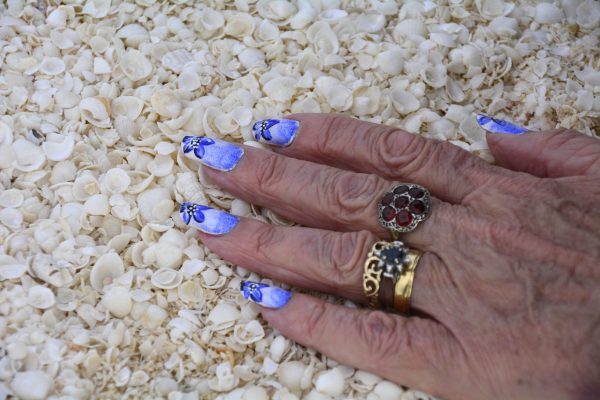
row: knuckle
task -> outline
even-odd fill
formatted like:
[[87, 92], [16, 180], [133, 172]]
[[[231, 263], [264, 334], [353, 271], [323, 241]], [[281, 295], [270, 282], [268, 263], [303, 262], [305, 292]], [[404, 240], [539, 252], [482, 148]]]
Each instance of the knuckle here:
[[344, 132], [355, 130], [354, 119], [347, 116], [336, 114], [329, 114], [325, 116], [324, 115], [322, 124], [324, 129], [328, 134], [317, 135], [315, 143], [314, 143], [316, 155], [322, 159], [326, 159], [336, 153], [339, 149], [336, 149], [340, 135], [336, 135], [335, 132], [343, 131]]
[[309, 341], [312, 342], [319, 339], [322, 335], [329, 321], [329, 318], [327, 314], [327, 307], [325, 302], [317, 302], [312, 308], [308, 318], [304, 320], [305, 326], [304, 332], [306, 332]]
[[253, 249], [254, 253], [260, 255], [267, 254], [272, 247], [277, 243], [277, 241], [281, 240], [281, 236], [276, 234], [276, 230], [270, 225], [265, 224], [260, 226], [255, 233], [253, 237]]
[[277, 154], [268, 152], [265, 151], [261, 161], [258, 164], [255, 169], [255, 179], [258, 191], [262, 193], [268, 193], [272, 192], [274, 187], [276, 187], [279, 183], [284, 181], [285, 166], [283, 162], [282, 163], [283, 158]]
[[341, 172], [332, 175], [332, 180], [331, 184], [324, 186], [329, 188], [326, 193], [327, 198], [325, 203], [329, 204], [335, 210], [341, 210], [340, 218], [345, 222], [352, 223], [363, 214], [365, 209], [370, 209], [370, 205], [376, 200], [374, 194], [384, 191], [384, 181], [375, 175], [359, 174], [345, 172]]
[[369, 363], [374, 363], [370, 365], [381, 365], [393, 355], [405, 353], [411, 350], [412, 344], [410, 335], [405, 327], [403, 320], [381, 311], [375, 311], [360, 314], [358, 324], [358, 333], [361, 340], [368, 345], [371, 350]]
[[335, 283], [336, 288], [347, 295], [348, 287], [354, 288], [359, 281], [362, 273], [360, 266], [361, 262], [367, 253], [374, 240], [374, 236], [369, 231], [363, 231], [359, 232], [350, 232], [346, 233], [328, 232], [320, 243], [319, 253], [322, 258], [320, 265], [330, 266], [324, 270], [330, 282]]
[[431, 141], [424, 140], [420, 137], [416, 135], [406, 135], [394, 129], [390, 129], [383, 132], [376, 136], [376, 142], [372, 149], [370, 157], [373, 162], [383, 163], [383, 172], [389, 176], [397, 176], [401, 170], [403, 173], [420, 169], [426, 161], [431, 150]]

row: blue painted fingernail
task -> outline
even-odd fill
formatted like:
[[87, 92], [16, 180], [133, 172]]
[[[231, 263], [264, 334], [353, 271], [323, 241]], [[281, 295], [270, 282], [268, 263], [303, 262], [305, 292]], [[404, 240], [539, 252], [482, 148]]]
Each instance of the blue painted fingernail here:
[[273, 287], [267, 284], [248, 281], [242, 281], [240, 285], [240, 290], [244, 298], [248, 299], [264, 307], [278, 309], [283, 307], [288, 303], [292, 296], [291, 292], [277, 287]]
[[256, 140], [260, 142], [264, 142], [271, 145], [282, 146], [289, 146], [293, 141], [297, 133], [300, 124], [298, 121], [289, 119], [267, 119], [256, 122], [253, 128]]
[[193, 226], [203, 232], [213, 235], [220, 235], [228, 233], [236, 226], [239, 221], [239, 218], [226, 212], [202, 205], [188, 202], [184, 202], [180, 208], [180, 215], [185, 224]]
[[513, 124], [507, 121], [502, 120], [493, 118], [483, 115], [477, 115], [477, 121], [481, 127], [489, 132], [493, 133], [516, 134], [521, 134], [529, 131], [528, 129]]
[[185, 136], [182, 142], [182, 150], [186, 156], [196, 159], [206, 166], [222, 171], [231, 171], [237, 164], [245, 152], [241, 147], [223, 140], [210, 138], [202, 136]]

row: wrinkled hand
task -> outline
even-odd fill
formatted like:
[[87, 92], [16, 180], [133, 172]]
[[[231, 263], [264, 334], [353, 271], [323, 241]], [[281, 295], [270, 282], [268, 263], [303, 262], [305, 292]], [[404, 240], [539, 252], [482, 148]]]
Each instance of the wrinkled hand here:
[[300, 132], [291, 146], [270, 152], [249, 147], [234, 171], [221, 172], [204, 168], [212, 181], [239, 198], [266, 207], [307, 227], [279, 227], [244, 218], [230, 233], [219, 237], [201, 234], [204, 244], [227, 260], [290, 285], [331, 293], [363, 303], [362, 276], [363, 262], [374, 241], [391, 236], [377, 222], [377, 201], [396, 182], [413, 182], [427, 187], [432, 195], [432, 215], [414, 231], [400, 237], [408, 245], [424, 252], [413, 283], [412, 308], [424, 316], [404, 317], [387, 312], [350, 309], [297, 293], [286, 306], [278, 310], [264, 309], [263, 316], [287, 337], [321, 352], [342, 363], [373, 372], [395, 382], [451, 399], [579, 399], [600, 397], [600, 141], [574, 132], [559, 131], [511, 136], [488, 134], [488, 143], [498, 165], [489, 164], [452, 145], [422, 138], [393, 128], [333, 115], [308, 114], [291, 116], [301, 122]]

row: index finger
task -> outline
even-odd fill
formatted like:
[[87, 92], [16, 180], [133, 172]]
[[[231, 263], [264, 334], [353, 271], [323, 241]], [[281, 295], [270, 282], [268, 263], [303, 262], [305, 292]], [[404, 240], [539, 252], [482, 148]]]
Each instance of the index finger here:
[[464, 150], [449, 143], [427, 139], [391, 126], [376, 124], [336, 114], [293, 114], [285, 120], [272, 119], [260, 121], [254, 125], [255, 137], [261, 142], [272, 145], [279, 153], [301, 159], [322, 163], [352, 171], [371, 173], [393, 180], [418, 183], [426, 187], [439, 198], [454, 203], [461, 203], [464, 197], [489, 181], [490, 175], [499, 173], [495, 168]]

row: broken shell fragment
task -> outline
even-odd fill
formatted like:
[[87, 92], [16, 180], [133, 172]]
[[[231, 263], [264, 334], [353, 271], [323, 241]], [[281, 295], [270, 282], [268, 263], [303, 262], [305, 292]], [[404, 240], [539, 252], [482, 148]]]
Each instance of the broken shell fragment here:
[[161, 268], [153, 274], [151, 279], [152, 285], [158, 288], [163, 289], [172, 289], [178, 287], [182, 281], [183, 278], [181, 272], [168, 268]]

